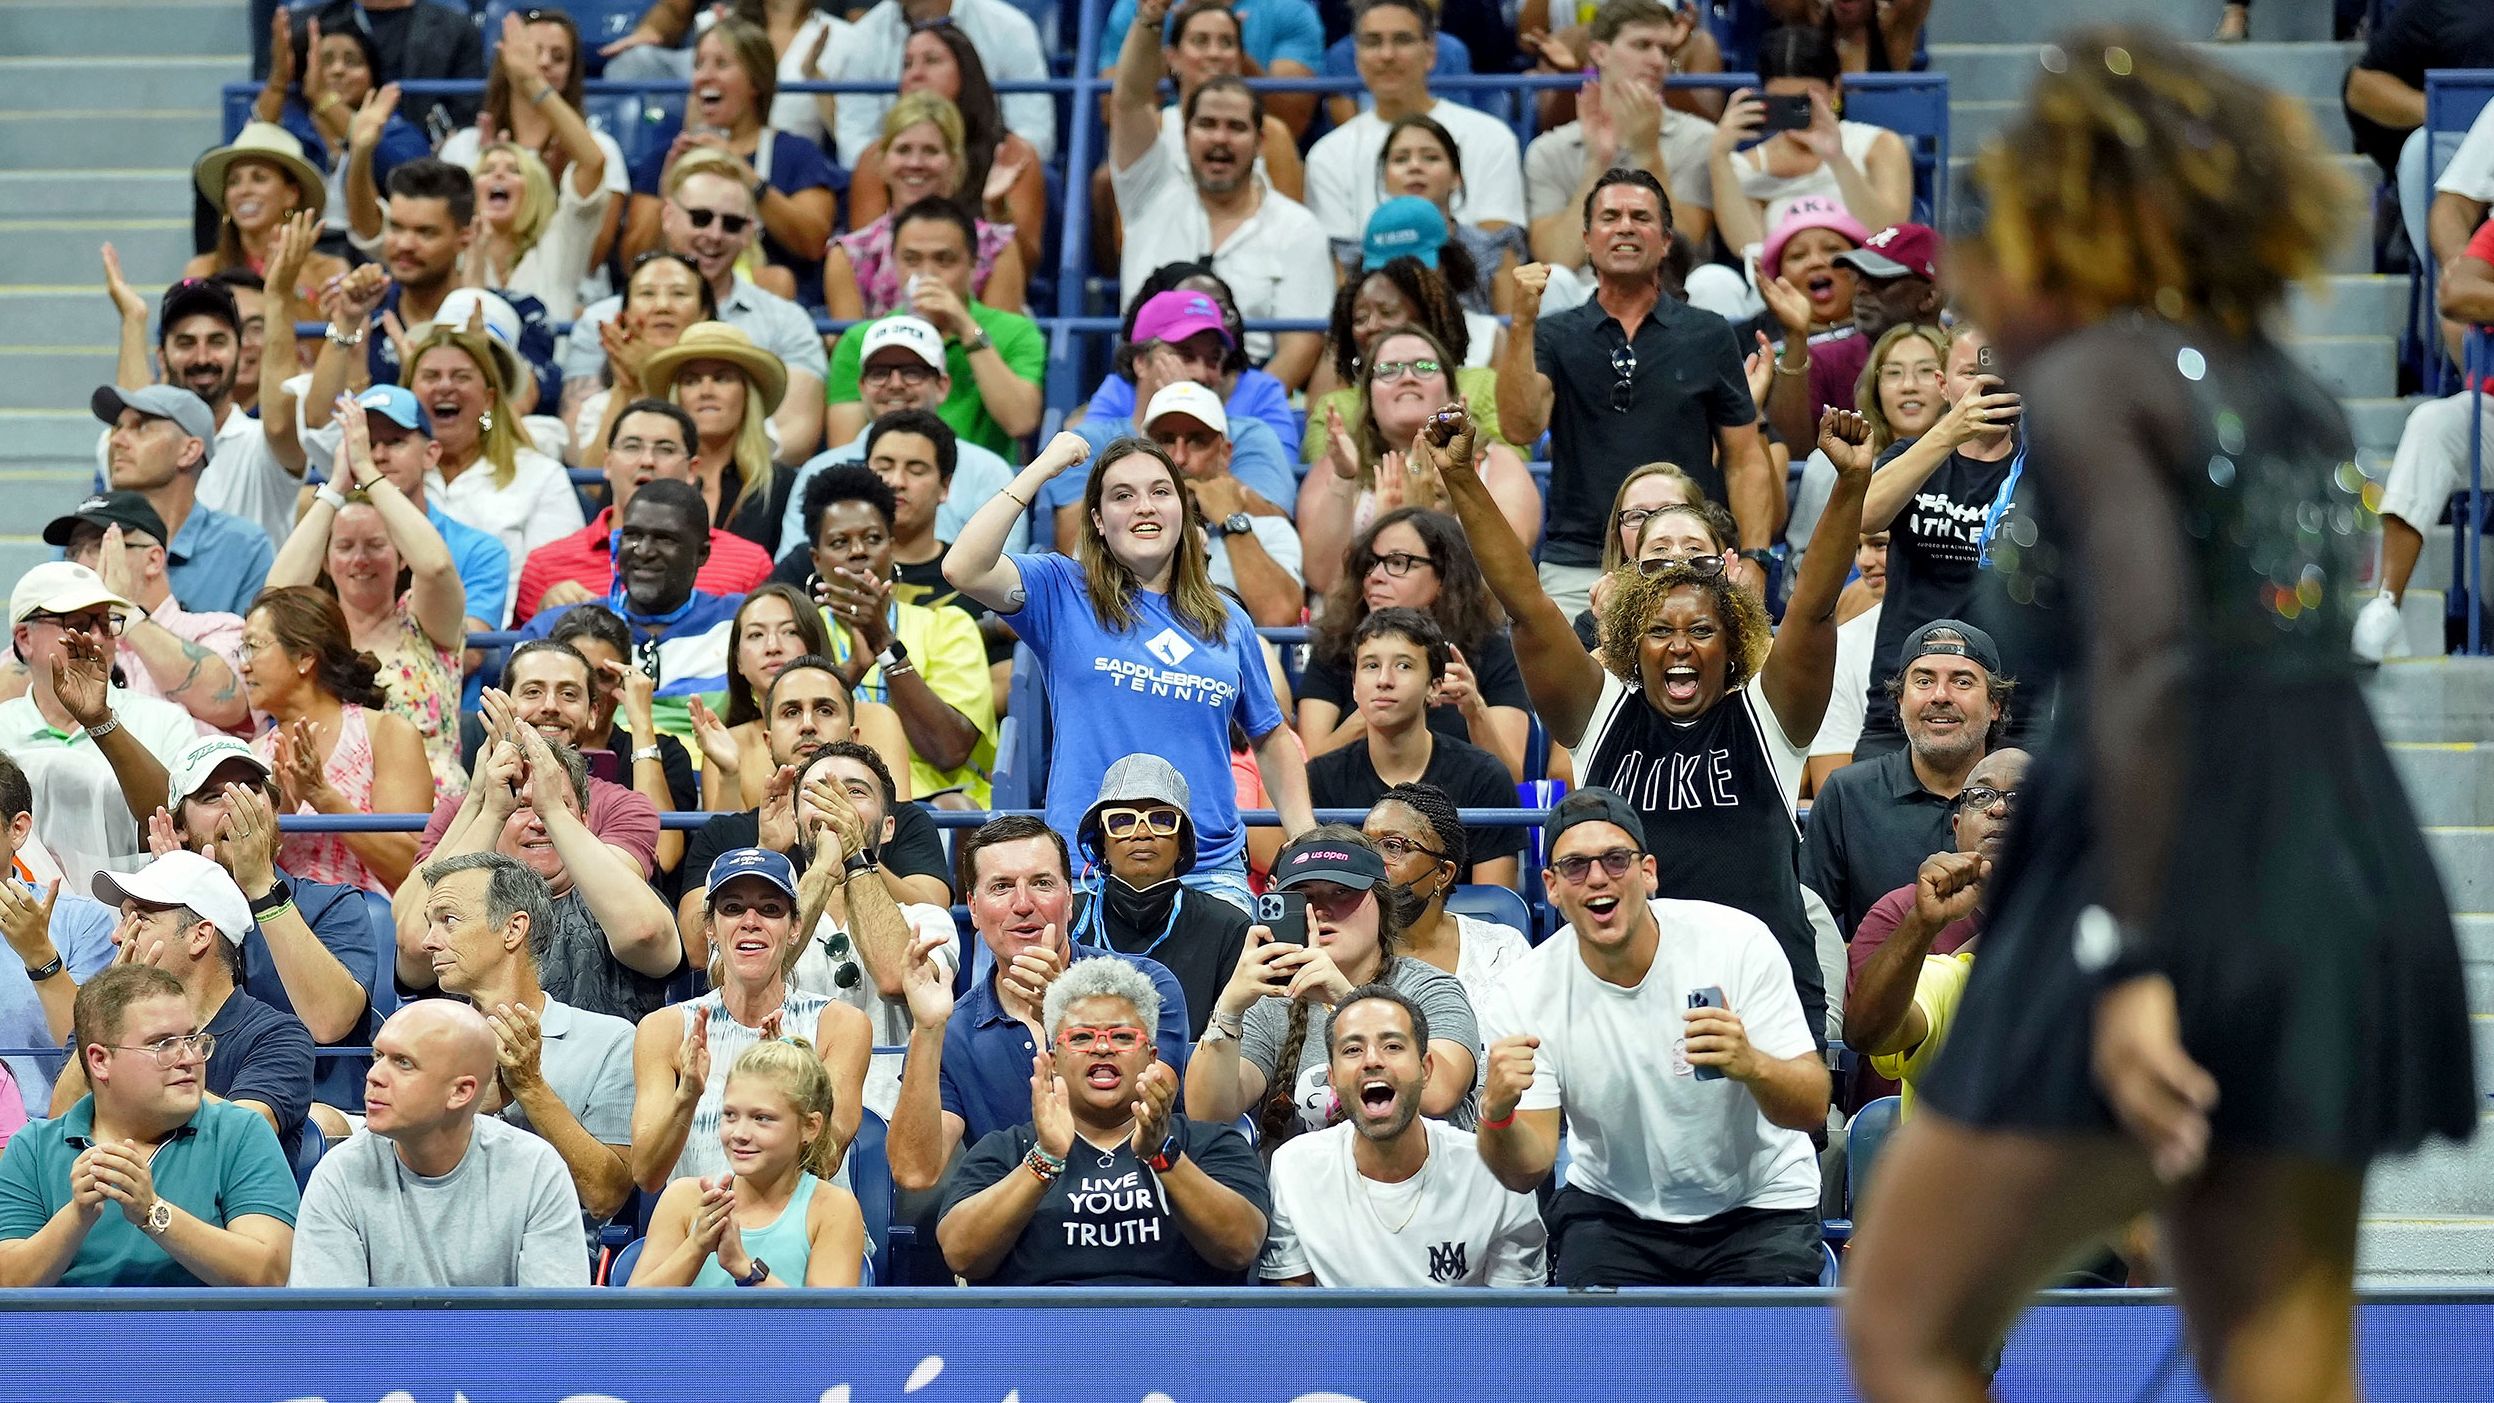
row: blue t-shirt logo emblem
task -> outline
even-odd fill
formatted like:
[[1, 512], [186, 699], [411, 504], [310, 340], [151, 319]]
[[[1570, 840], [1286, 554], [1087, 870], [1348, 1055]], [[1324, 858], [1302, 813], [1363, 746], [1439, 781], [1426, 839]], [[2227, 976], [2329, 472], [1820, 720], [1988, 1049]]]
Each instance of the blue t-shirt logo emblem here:
[[1146, 649], [1165, 664], [1174, 667], [1183, 663], [1196, 649], [1174, 628], [1166, 628], [1145, 643]]

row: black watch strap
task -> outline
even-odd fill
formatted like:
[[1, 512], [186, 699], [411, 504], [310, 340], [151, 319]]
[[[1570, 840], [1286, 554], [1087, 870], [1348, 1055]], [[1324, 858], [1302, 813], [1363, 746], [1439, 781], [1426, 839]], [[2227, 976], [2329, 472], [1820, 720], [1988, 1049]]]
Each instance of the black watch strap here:
[[249, 912], [255, 920], [290, 903], [293, 899], [290, 881], [281, 874], [267, 893], [249, 901]]
[[26, 968], [26, 976], [30, 983], [39, 984], [63, 973], [65, 968], [64, 958], [56, 951], [54, 957], [43, 966]]

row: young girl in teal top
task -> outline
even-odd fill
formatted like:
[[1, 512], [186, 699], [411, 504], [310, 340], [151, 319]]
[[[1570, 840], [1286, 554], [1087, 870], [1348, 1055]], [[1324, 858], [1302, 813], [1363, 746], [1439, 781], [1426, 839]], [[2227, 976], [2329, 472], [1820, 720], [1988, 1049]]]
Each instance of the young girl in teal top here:
[[865, 1230], [856, 1198], [828, 1180], [836, 1167], [837, 1143], [829, 1132], [833, 1087], [820, 1057], [804, 1038], [759, 1041], [736, 1058], [724, 1091], [720, 1140], [731, 1170], [714, 1178], [680, 1177], [666, 1187], [656, 1210], [631, 1287], [858, 1286], [865, 1252]]

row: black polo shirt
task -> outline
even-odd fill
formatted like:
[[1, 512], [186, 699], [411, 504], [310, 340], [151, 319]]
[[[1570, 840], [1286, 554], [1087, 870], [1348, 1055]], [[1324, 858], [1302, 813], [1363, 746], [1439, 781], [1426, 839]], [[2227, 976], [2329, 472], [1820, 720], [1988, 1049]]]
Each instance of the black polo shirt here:
[[1842, 937], [1849, 942], [1862, 919], [1880, 898], [1899, 887], [1913, 885], [1922, 862], [1935, 852], [1954, 850], [1950, 819], [1951, 799], [1926, 789], [1913, 771], [1910, 750], [1900, 749], [1875, 759], [1859, 761], [1836, 771], [1821, 788], [1811, 808], [1800, 857], [1800, 878], [1827, 902]]
[[1641, 323], [1631, 345], [1636, 359], [1627, 411], [1614, 411], [1614, 353], [1627, 339], [1622, 326], [1597, 300], [1538, 320], [1535, 344], [1536, 368], [1552, 382], [1551, 447], [1552, 472], [1542, 558], [1555, 565], [1599, 566], [1611, 503], [1623, 478], [1640, 465], [1663, 460], [1677, 465], [1698, 483], [1711, 501], [1725, 501], [1724, 479], [1715, 459], [1714, 435], [1719, 429], [1754, 424], [1758, 419], [1732, 329], [1722, 317], [1665, 296]]

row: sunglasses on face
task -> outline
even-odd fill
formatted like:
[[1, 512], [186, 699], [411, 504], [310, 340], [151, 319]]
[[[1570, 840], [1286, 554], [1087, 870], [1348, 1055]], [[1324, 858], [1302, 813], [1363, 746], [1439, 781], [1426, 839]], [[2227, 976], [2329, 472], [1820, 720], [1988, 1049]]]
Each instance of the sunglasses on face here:
[[1723, 574], [1724, 560], [1720, 554], [1702, 554], [1680, 559], [1658, 556], [1642, 559], [1638, 563], [1639, 573], [1648, 578], [1657, 577], [1674, 566], [1685, 568], [1703, 578], [1712, 579]]
[[1058, 1047], [1079, 1054], [1088, 1054], [1101, 1051], [1116, 1053], [1132, 1052], [1143, 1045], [1145, 1035], [1142, 1030], [1129, 1026], [1105, 1027], [1075, 1026], [1062, 1029], [1057, 1036]]
[[2014, 789], [2001, 789], [1988, 786], [1971, 786], [1961, 791], [1959, 798], [1960, 810], [1987, 811], [1996, 805], [2000, 806], [2004, 812], [2014, 811], [2020, 792]]
[[102, 633], [116, 638], [122, 635], [125, 625], [122, 616], [117, 613], [107, 612], [99, 615], [74, 616], [46, 613], [29, 614], [24, 621], [30, 623], [47, 623], [68, 632]]
[[1629, 848], [1618, 848], [1596, 855], [1578, 855], [1553, 860], [1552, 868], [1565, 882], [1577, 884], [1585, 882], [1596, 862], [1613, 879], [1624, 878], [1641, 854]]
[[1103, 831], [1112, 838], [1126, 838], [1134, 835], [1139, 829], [1157, 837], [1172, 837], [1179, 831], [1182, 817], [1174, 808], [1140, 809], [1116, 808], [1102, 811], [1101, 820]]
[[1389, 382], [1405, 378], [1421, 378], [1437, 376], [1442, 372], [1442, 364], [1432, 357], [1407, 361], [1381, 361], [1374, 366], [1373, 377], [1378, 382]]
[[748, 216], [678, 205], [677, 207], [695, 230], [708, 230], [715, 220], [724, 233], [730, 236], [742, 235], [755, 222]]

